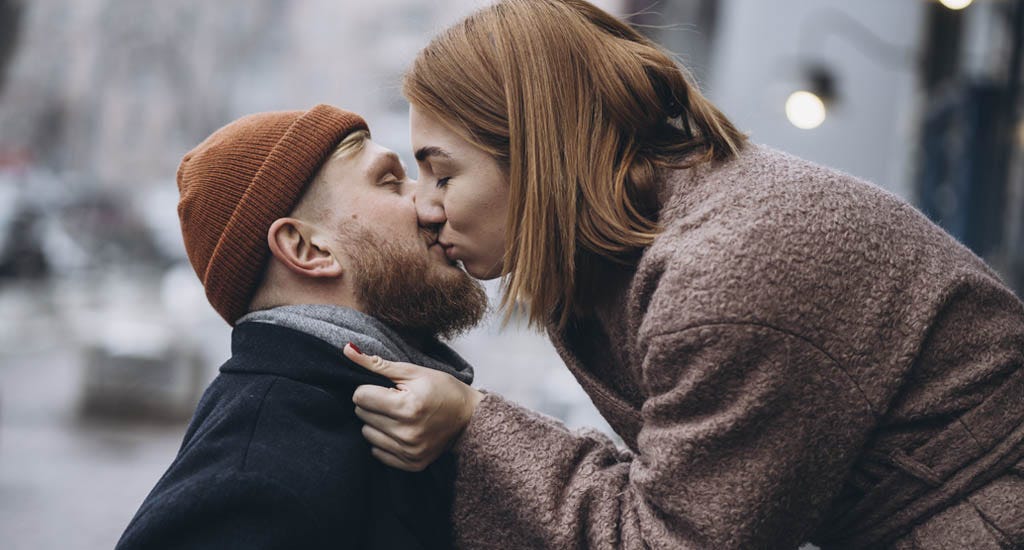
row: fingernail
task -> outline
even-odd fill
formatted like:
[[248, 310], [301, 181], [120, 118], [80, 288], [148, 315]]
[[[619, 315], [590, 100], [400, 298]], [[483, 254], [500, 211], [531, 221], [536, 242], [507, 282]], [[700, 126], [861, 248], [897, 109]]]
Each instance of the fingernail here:
[[360, 348], [353, 343], [349, 341], [348, 345], [355, 351], [359, 354], [362, 355]]

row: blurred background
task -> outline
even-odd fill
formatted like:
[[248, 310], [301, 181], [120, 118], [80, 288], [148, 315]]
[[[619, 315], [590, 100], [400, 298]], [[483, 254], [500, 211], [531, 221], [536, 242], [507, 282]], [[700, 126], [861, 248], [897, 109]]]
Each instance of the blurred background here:
[[[378, 141], [400, 152], [411, 168], [406, 105], [399, 91], [400, 76], [417, 51], [435, 32], [482, 4], [479, 0], [292, 0], [163, 0], [0, 0], [0, 546], [7, 548], [111, 548], [140, 503], [173, 458], [196, 400], [229, 352], [229, 329], [208, 305], [184, 252], [177, 221], [175, 172], [180, 156], [215, 129], [245, 113], [332, 103], [365, 114]], [[994, 266], [1019, 295], [1024, 286], [1024, 129], [1021, 116], [1023, 0], [602, 0], [597, 5], [623, 16], [680, 57], [706, 93], [755, 140], [866, 178], [912, 202]], [[493, 320], [453, 343], [477, 368], [478, 384], [576, 425], [609, 430], [543, 337], [515, 324], [503, 330]]]

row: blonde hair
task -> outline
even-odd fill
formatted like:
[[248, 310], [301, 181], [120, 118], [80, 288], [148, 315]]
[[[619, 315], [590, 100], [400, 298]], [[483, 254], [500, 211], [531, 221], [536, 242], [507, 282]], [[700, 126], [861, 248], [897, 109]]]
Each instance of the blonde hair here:
[[371, 139], [369, 130], [361, 129], [349, 133], [341, 140], [308, 183], [302, 196], [293, 209], [292, 216], [314, 220], [322, 220], [328, 217], [332, 206], [325, 196], [327, 190], [324, 178], [324, 173], [327, 166], [332, 160], [337, 160], [362, 151], [367, 141]]
[[509, 195], [502, 306], [508, 312], [522, 304], [532, 325], [552, 323], [561, 328], [597, 297], [605, 267], [633, 264], [659, 233], [657, 184], [663, 170], [736, 157], [747, 138], [690, 83], [689, 75], [659, 47], [618, 19], [582, 0], [502, 0], [471, 15], [438, 35], [420, 52], [405, 77], [403, 90], [406, 98], [497, 159], [508, 175]]
[[371, 140], [371, 135], [369, 131], [365, 129], [360, 129], [350, 133], [344, 137], [331, 154], [329, 159], [340, 159], [347, 155], [356, 153], [362, 150], [365, 146], [366, 141]]

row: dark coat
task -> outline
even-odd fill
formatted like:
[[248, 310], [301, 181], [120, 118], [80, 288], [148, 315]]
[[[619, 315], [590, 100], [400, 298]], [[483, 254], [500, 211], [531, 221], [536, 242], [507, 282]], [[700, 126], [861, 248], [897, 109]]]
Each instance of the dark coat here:
[[348, 361], [334, 345], [292, 329], [261, 323], [241, 323], [233, 332], [232, 355], [201, 399], [176, 459], [143, 503], [118, 543], [118, 549], [143, 548], [444, 548], [450, 546], [449, 518], [451, 466], [446, 458], [420, 474], [406, 473], [384, 466], [372, 457], [350, 398], [358, 384], [392, 385], [388, 381]]

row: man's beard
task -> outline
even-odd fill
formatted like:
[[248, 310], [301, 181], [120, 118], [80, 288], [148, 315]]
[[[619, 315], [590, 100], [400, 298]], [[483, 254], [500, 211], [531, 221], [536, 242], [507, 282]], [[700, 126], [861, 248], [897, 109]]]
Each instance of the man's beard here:
[[459, 269], [440, 269], [432, 264], [429, 255], [423, 251], [380, 238], [363, 228], [353, 229], [346, 238], [348, 255], [355, 267], [354, 290], [364, 312], [397, 329], [421, 335], [449, 339], [475, 326], [486, 313], [488, 305], [487, 296], [481, 284]]

